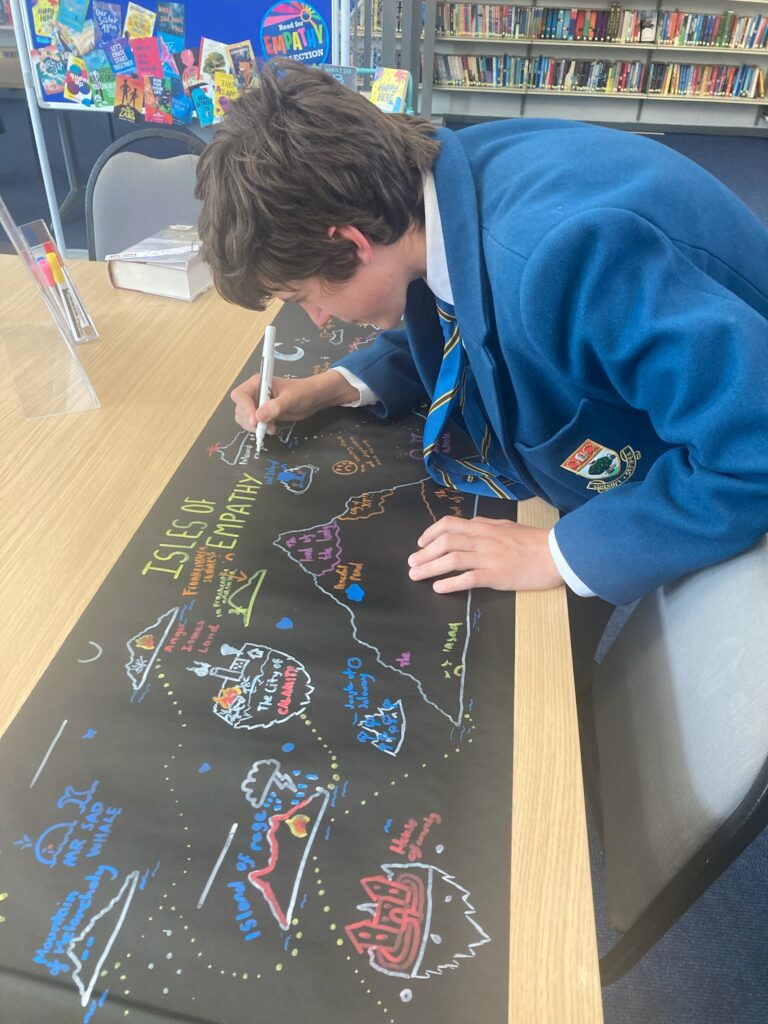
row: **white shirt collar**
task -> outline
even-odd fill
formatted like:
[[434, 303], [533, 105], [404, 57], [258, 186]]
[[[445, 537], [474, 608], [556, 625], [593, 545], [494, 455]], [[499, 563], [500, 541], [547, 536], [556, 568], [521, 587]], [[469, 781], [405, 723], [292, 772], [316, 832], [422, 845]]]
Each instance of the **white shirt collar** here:
[[426, 283], [435, 296], [447, 303], [454, 305], [453, 294], [449, 277], [445, 247], [434, 179], [432, 173], [427, 173], [424, 184], [425, 231], [426, 239]]

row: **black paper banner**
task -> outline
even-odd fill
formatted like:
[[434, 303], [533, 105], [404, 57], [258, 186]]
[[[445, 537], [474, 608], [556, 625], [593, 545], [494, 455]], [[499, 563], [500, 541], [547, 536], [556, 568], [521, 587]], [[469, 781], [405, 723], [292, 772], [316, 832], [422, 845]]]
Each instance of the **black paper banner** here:
[[[442, 596], [408, 578], [407, 559], [423, 529], [441, 516], [510, 516], [515, 506], [444, 490], [427, 478], [420, 456], [424, 409], [386, 423], [364, 410], [337, 410], [280, 430], [257, 460], [254, 435], [238, 429], [228, 397], [219, 407], [0, 743], [3, 809], [0, 825], [0, 1017], [14, 1024], [184, 1021], [223, 1024], [502, 1022], [507, 1018], [513, 679], [514, 597], [485, 591]], [[374, 331], [337, 323], [319, 333], [299, 309], [287, 306], [278, 317], [276, 374], [304, 376], [323, 370], [349, 350], [372, 343]], [[258, 371], [258, 350], [240, 378]]]

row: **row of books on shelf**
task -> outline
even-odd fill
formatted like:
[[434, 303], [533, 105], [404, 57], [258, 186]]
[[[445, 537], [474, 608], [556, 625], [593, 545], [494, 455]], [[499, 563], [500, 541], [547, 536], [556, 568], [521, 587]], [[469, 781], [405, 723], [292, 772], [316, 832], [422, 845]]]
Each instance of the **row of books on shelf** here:
[[438, 55], [434, 58], [434, 85], [439, 86], [457, 86], [483, 88], [510, 88], [530, 90], [556, 90], [566, 92], [597, 92], [609, 94], [655, 94], [669, 96], [700, 96], [704, 98], [738, 98], [759, 99], [765, 96], [763, 71], [755, 66], [665, 62], [578, 60], [550, 56], [522, 57], [507, 54], [482, 57], [467, 55]]
[[727, 48], [750, 49], [765, 49], [768, 45], [768, 15], [740, 16], [731, 11], [716, 15], [695, 14], [676, 11], [660, 11], [658, 18], [657, 40], [660, 44], [685, 46], [698, 45]]
[[0, 26], [12, 26], [12, 15], [10, 5], [10, 0], [0, 0]]
[[70, 1], [67, 5], [37, 3], [33, 8], [33, 25], [37, 47], [31, 50], [31, 60], [39, 79], [41, 95], [48, 101], [66, 100], [86, 107], [113, 109], [120, 119], [130, 122], [143, 121], [162, 124], [189, 124], [195, 114], [202, 125], [220, 121], [230, 102], [257, 81], [256, 59], [250, 39], [230, 44], [203, 37], [197, 45], [187, 46], [185, 26], [185, 4], [158, 0], [156, 12], [131, 2], [123, 19], [121, 4], [93, 0], [91, 17], [86, 19], [87, 3]]
[[591, 9], [491, 4], [444, 4], [438, 4], [436, 36], [533, 40], [552, 39], [575, 41], [615, 42], [628, 44], [689, 45], [752, 49], [766, 48], [768, 44], [768, 15], [760, 14], [741, 16], [732, 11], [714, 14], [648, 9], [624, 9], [618, 4], [612, 4], [610, 9]]

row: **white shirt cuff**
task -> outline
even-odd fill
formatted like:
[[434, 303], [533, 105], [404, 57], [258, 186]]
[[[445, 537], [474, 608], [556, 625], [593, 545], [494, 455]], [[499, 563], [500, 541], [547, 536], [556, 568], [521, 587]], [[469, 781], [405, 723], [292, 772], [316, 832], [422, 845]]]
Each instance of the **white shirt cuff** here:
[[372, 405], [379, 401], [378, 397], [361, 379], [344, 367], [340, 366], [330, 367], [343, 376], [346, 381], [352, 386], [358, 390], [359, 395], [358, 399], [348, 403], [344, 403], [343, 407], [355, 408], [365, 406]]
[[567, 586], [575, 593], [579, 596], [586, 597], [592, 597], [596, 596], [572, 570], [562, 554], [557, 541], [554, 528], [549, 532], [548, 539], [548, 543], [550, 552], [558, 570]]

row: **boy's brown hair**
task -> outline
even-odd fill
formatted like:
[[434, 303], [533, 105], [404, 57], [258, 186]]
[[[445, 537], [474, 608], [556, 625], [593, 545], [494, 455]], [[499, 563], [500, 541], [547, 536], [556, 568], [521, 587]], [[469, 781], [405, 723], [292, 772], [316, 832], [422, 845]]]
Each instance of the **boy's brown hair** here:
[[413, 225], [424, 225], [423, 178], [432, 166], [440, 148], [431, 124], [418, 118], [383, 113], [362, 96], [346, 88], [325, 71], [282, 58], [263, 67], [259, 86], [234, 102], [199, 161], [195, 194], [203, 203], [198, 228], [217, 289], [228, 300], [251, 309], [263, 309], [273, 293], [315, 275], [331, 282], [347, 281], [358, 265], [354, 243], [337, 236], [328, 237], [329, 227], [353, 225], [375, 243], [392, 244]]

